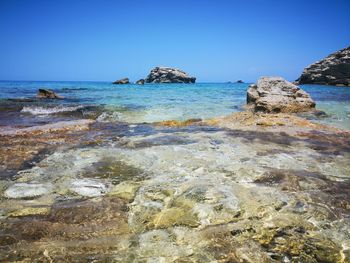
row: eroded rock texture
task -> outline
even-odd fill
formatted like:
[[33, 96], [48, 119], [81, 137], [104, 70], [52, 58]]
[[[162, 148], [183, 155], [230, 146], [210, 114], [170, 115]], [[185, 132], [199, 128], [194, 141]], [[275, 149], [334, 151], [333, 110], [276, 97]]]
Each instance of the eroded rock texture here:
[[253, 106], [253, 111], [258, 111], [270, 113], [289, 113], [302, 112], [309, 111], [314, 109], [316, 104], [315, 103], [308, 94], [297, 86], [287, 81], [280, 77], [263, 77], [258, 80], [257, 84], [254, 84], [250, 86], [247, 92], [247, 103]]
[[304, 69], [303, 73], [300, 77], [296, 82], [300, 84], [316, 84], [329, 85], [350, 86], [350, 47], [347, 47], [330, 55], [323, 59], [312, 64]]

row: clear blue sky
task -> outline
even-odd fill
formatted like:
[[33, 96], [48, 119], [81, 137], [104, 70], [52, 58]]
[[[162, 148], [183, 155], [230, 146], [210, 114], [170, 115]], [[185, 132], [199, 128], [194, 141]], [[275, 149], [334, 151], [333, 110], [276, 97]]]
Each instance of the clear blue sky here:
[[305, 66], [337, 50], [350, 45], [350, 0], [201, 0], [181, 0], [171, 1], [161, 0], [87, 1], [60, 0], [54, 1], [0, 0], [0, 80], [93, 80], [110, 81], [123, 77], [128, 77], [132, 80], [145, 77], [151, 68], [158, 65], [178, 67], [196, 76], [199, 82], [238, 80], [255, 81], [260, 75], [279, 75], [291, 80], [296, 79]]

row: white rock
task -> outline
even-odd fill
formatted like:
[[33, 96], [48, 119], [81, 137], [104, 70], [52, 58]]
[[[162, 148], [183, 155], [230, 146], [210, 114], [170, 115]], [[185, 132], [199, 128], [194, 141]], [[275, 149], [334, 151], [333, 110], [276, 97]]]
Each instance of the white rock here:
[[5, 197], [10, 198], [32, 198], [41, 196], [45, 194], [48, 194], [52, 189], [52, 185], [48, 184], [28, 183], [16, 183], [8, 188], [4, 193]]
[[79, 179], [72, 181], [71, 185], [70, 190], [77, 194], [81, 196], [90, 197], [94, 197], [99, 196], [105, 193], [107, 189], [105, 185], [97, 180], [87, 179]]

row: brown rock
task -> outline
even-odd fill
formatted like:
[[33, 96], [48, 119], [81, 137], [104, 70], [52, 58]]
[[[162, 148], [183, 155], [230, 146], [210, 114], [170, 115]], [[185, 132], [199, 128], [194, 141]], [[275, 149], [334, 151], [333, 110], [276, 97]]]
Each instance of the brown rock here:
[[38, 98], [56, 99], [62, 99], [65, 98], [57, 94], [51, 90], [47, 89], [39, 89], [37, 95]]

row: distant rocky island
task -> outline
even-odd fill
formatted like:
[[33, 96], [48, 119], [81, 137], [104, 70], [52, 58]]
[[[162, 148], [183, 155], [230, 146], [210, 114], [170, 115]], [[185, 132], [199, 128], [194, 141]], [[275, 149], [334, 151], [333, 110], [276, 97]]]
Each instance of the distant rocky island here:
[[190, 76], [185, 72], [179, 69], [176, 69], [168, 67], [157, 67], [153, 69], [152, 69], [150, 73], [145, 80], [147, 84], [148, 83], [195, 83], [196, 79], [196, 77], [192, 77]]
[[329, 85], [346, 86], [350, 86], [350, 47], [347, 47], [328, 56], [322, 60], [318, 61], [304, 69], [302, 74], [296, 81], [297, 84], [314, 84]]
[[[137, 83], [135, 84], [142, 85], [145, 83], [195, 83], [196, 79], [196, 77], [190, 76], [185, 72], [179, 69], [167, 67], [154, 67], [156, 68], [152, 69], [148, 76], [145, 79], [141, 79], [135, 82]], [[130, 83], [128, 78], [123, 78], [112, 83], [115, 84], [128, 84]]]

